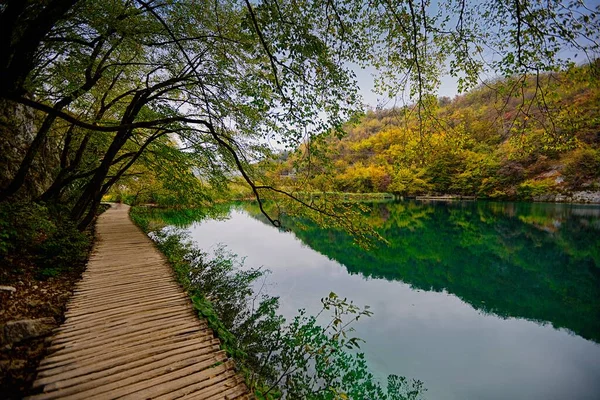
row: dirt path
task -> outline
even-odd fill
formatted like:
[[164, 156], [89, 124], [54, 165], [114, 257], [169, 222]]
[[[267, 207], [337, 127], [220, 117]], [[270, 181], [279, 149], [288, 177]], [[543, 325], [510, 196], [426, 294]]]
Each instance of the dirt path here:
[[40, 363], [34, 387], [41, 391], [28, 399], [108, 399], [112, 398], [143, 399], [153, 398], [160, 399], [184, 398], [197, 399], [243, 399], [250, 398], [242, 377], [234, 371], [233, 361], [229, 360], [204, 320], [199, 320], [187, 296], [175, 282], [170, 268], [148, 238], [128, 218], [129, 206], [117, 205], [99, 216], [96, 228], [97, 241], [84, 274], [68, 304], [65, 323], [57, 329], [50, 346], [51, 353]]

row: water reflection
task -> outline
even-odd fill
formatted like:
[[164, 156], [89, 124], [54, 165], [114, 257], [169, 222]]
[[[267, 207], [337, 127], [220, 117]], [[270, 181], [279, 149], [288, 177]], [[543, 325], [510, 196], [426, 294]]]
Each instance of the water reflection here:
[[[556, 328], [565, 328], [587, 339], [600, 343], [600, 207], [557, 204], [463, 202], [459, 203], [421, 202], [404, 202], [400, 203], [373, 204], [368, 215], [370, 222], [390, 242], [367, 252], [353, 245], [350, 237], [342, 232], [322, 229], [303, 221], [307, 228], [301, 229], [288, 220], [288, 225], [299, 239], [312, 248], [344, 265], [350, 273], [373, 278], [402, 281], [418, 289], [452, 293], [478, 310], [505, 318], [513, 317], [551, 324]], [[244, 207], [254, 217], [263, 220], [251, 204]]]
[[[371, 305], [374, 316], [358, 323], [356, 334], [366, 340], [362, 348], [372, 369], [381, 377], [396, 374], [423, 380], [429, 399], [563, 399], [596, 400], [600, 391], [600, 275], [600, 207], [509, 203], [404, 203], [376, 204], [369, 208], [368, 218], [391, 242], [368, 253], [354, 246], [345, 234], [308, 225], [304, 231], [287, 220], [292, 232], [282, 232], [266, 223], [252, 203], [231, 211], [228, 220], [206, 220], [189, 227], [193, 239], [204, 248], [224, 242], [231, 251], [246, 257], [248, 266], [264, 266], [272, 271], [267, 290], [281, 298], [280, 312], [290, 319], [300, 307], [314, 314], [320, 307], [319, 299], [331, 290], [358, 303]], [[178, 223], [194, 220], [189, 216], [171, 218]]]

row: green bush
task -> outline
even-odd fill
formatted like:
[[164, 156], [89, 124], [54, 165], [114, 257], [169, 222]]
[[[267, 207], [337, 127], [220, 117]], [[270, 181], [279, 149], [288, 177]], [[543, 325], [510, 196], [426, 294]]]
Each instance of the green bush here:
[[55, 227], [49, 217], [47, 208], [35, 203], [13, 202], [0, 203], [0, 255], [6, 257], [14, 253], [21, 252], [25, 249], [34, 247], [42, 242], [55, 233]]
[[581, 188], [586, 183], [592, 180], [600, 178], [600, 151], [592, 148], [582, 148], [572, 152], [565, 158], [563, 174], [565, 178], [565, 181], [570, 188], [575, 189]]
[[[425, 390], [421, 382], [391, 375], [386, 391], [369, 371], [363, 354], [356, 352], [360, 339], [352, 337], [349, 325], [363, 316], [369, 316], [368, 306], [362, 310], [350, 301], [340, 298], [333, 293], [322, 300], [323, 310], [316, 316], [307, 316], [303, 310], [288, 324], [282, 316], [277, 314], [278, 298], [255, 292], [256, 281], [264, 277], [266, 270], [242, 268], [242, 260], [222, 248], [217, 249], [212, 257], [190, 243], [185, 233], [168, 228], [150, 233], [157, 246], [165, 255], [172, 266], [178, 281], [189, 294], [198, 313], [208, 321], [209, 325], [221, 340], [224, 348], [235, 360], [246, 376], [248, 385], [259, 399], [277, 399], [283, 396], [290, 399], [332, 400], [337, 399], [378, 399], [411, 400], [418, 399]], [[149, 213], [133, 210], [134, 220], [146, 227], [150, 225]], [[317, 317], [332, 314], [325, 326], [317, 325]]]
[[90, 238], [85, 234], [78, 231], [75, 225], [69, 221], [57, 221], [55, 233], [39, 244], [35, 250], [38, 260], [37, 264], [41, 269], [40, 273], [44, 276], [50, 271], [51, 276], [56, 276], [61, 272], [67, 270], [76, 265], [80, 265], [86, 261], [88, 252], [91, 242]]
[[529, 200], [533, 199], [534, 197], [555, 192], [557, 187], [555, 181], [551, 178], [540, 180], [527, 180], [520, 184], [517, 189], [517, 194], [520, 199]]
[[74, 266], [85, 262], [91, 242], [90, 236], [78, 231], [75, 224], [66, 215], [64, 210], [48, 207], [42, 204], [25, 202], [5, 202], [0, 205], [0, 254], [3, 266], [27, 263], [36, 266], [38, 278], [42, 279], [51, 276], [56, 276]]

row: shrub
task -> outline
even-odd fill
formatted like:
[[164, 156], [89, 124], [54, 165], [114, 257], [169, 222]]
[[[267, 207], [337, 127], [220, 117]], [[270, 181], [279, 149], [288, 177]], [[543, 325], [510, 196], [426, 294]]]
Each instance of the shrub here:
[[38, 278], [45, 278], [51, 276], [56, 276], [72, 267], [85, 261], [91, 241], [87, 235], [78, 231], [75, 224], [65, 214], [63, 210], [47, 207], [43, 204], [24, 202], [5, 202], [0, 204], [0, 256], [4, 267], [17, 264], [31, 264], [36, 266]]
[[592, 148], [582, 148], [574, 151], [567, 156], [564, 161], [564, 168], [563, 175], [568, 186], [573, 189], [581, 188], [586, 183], [595, 179], [600, 178], [600, 151]]
[[[416, 400], [425, 390], [421, 382], [390, 375], [386, 391], [377, 381], [368, 368], [363, 354], [355, 352], [361, 339], [352, 337], [349, 325], [360, 318], [371, 314], [367, 307], [361, 309], [352, 303], [332, 293], [322, 300], [323, 310], [316, 316], [307, 316], [303, 310], [289, 324], [277, 313], [278, 299], [255, 291], [256, 281], [264, 277], [266, 270], [242, 268], [242, 260], [220, 247], [212, 258], [190, 243], [185, 234], [168, 228], [150, 233], [157, 246], [165, 255], [173, 268], [178, 281], [190, 295], [195, 308], [206, 320], [222, 341], [224, 347], [245, 373], [248, 385], [259, 399], [276, 399], [284, 397], [290, 399], [373, 399]], [[137, 220], [148, 226], [148, 215], [142, 216], [134, 212]], [[318, 316], [321, 321], [329, 311], [332, 315], [323, 326], [317, 324]]]
[[517, 189], [517, 194], [520, 199], [530, 200], [538, 196], [547, 194], [552, 193], [556, 191], [557, 186], [553, 178], [548, 178], [541, 180], [527, 180], [520, 184]]
[[68, 270], [75, 265], [80, 265], [86, 261], [91, 242], [90, 237], [83, 233], [78, 231], [74, 223], [68, 220], [59, 220], [55, 222], [55, 233], [39, 244], [35, 250], [37, 257], [37, 264], [40, 268], [40, 275], [47, 276], [49, 271], [50, 276], [55, 276], [64, 271]]

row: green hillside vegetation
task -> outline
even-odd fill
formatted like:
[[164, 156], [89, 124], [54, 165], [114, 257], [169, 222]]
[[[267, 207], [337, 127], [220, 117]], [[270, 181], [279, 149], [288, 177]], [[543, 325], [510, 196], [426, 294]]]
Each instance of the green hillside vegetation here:
[[390, 192], [402, 195], [439, 194], [476, 195], [484, 198], [507, 199], [531, 199], [538, 195], [584, 190], [598, 190], [600, 180], [600, 90], [595, 72], [598, 63], [574, 68], [567, 72], [547, 74], [525, 79], [500, 80], [482, 85], [468, 93], [454, 98], [429, 99], [420, 107], [414, 106], [392, 109], [368, 111], [357, 123], [346, 125], [347, 135], [341, 139], [329, 138], [320, 143], [315, 141], [309, 146], [305, 145], [278, 165], [273, 175], [290, 182], [299, 165], [313, 154], [328, 154], [332, 159], [332, 165], [319, 164], [319, 157], [313, 155], [310, 180], [314, 187], [324, 191], [361, 192]]

